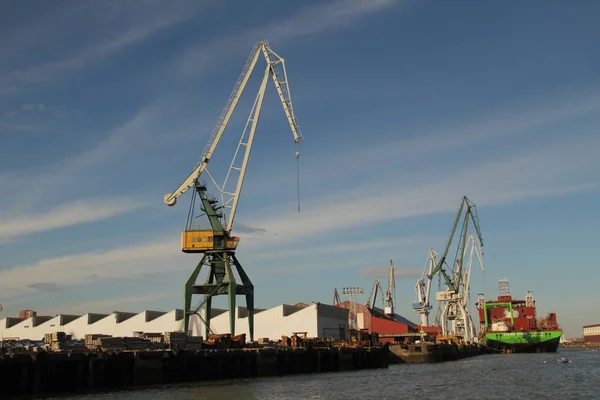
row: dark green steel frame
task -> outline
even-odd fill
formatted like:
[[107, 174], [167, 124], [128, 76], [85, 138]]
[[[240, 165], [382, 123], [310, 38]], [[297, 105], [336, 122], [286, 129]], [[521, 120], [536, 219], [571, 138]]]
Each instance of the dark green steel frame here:
[[[207, 216], [212, 227], [214, 238], [214, 250], [205, 251], [202, 258], [190, 276], [184, 287], [184, 331], [189, 333], [189, 316], [198, 313], [200, 308], [192, 310], [192, 295], [201, 294], [205, 296], [201, 304], [206, 304], [205, 331], [206, 338], [209, 334], [212, 309], [212, 297], [222, 295], [227, 295], [228, 299], [231, 335], [235, 334], [235, 321], [236, 295], [245, 295], [248, 314], [249, 332], [250, 340], [254, 340], [254, 286], [235, 255], [235, 251], [226, 249], [226, 243], [230, 233], [224, 230], [221, 218], [220, 207], [216, 207], [216, 201], [207, 195], [205, 185], [196, 182], [195, 187], [202, 204], [201, 208]], [[197, 284], [196, 281], [204, 265], [210, 269], [204, 284]], [[190, 230], [193, 217], [192, 211], [189, 216], [186, 230]], [[235, 268], [242, 282], [241, 284], [237, 283], [232, 266]]]

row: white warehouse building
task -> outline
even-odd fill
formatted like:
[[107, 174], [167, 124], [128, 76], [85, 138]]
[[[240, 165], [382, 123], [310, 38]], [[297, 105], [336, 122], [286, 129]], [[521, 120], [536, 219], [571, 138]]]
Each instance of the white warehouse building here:
[[[64, 332], [75, 340], [83, 339], [86, 334], [106, 334], [114, 337], [133, 336], [139, 333], [163, 333], [183, 330], [183, 310], [177, 309], [169, 312], [151, 311], [144, 311], [140, 313], [122, 312], [117, 311], [110, 314], [102, 314], [90, 313], [83, 315], [32, 316], [28, 318], [7, 317], [0, 319], [0, 338], [19, 340], [27, 339], [36, 341], [43, 340], [45, 334], [60, 331]], [[300, 303], [295, 305], [284, 304], [268, 309], [256, 309], [254, 319], [254, 339], [263, 338], [278, 340], [284, 335], [289, 336], [296, 332], [305, 332], [310, 337], [347, 339], [348, 309], [317, 303], [308, 304]], [[229, 310], [212, 309], [211, 328], [215, 334], [229, 333]], [[245, 333], [249, 339], [247, 312], [246, 307], [236, 307], [235, 335]], [[198, 316], [194, 315], [190, 317], [190, 329], [193, 335], [204, 336], [205, 332], [204, 325]]]

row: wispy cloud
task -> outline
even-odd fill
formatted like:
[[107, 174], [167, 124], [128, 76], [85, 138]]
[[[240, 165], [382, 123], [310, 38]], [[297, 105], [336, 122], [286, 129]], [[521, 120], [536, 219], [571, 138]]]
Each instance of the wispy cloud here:
[[67, 111], [67, 107], [63, 105], [52, 105], [41, 103], [26, 103], [15, 109], [5, 112], [3, 117], [6, 121], [0, 121], [0, 134], [2, 131], [2, 126], [11, 127], [15, 130], [14, 127], [23, 126], [27, 126], [27, 130], [33, 131], [42, 126], [46, 126], [48, 122], [55, 118], [65, 118]]
[[[112, 200], [108, 199], [86, 205], [82, 203], [73, 203], [72, 199], [80, 197], [83, 190], [97, 185], [89, 176], [103, 176], [104, 172], [113, 166], [125, 163], [129, 176], [138, 174], [148, 175], [150, 169], [145, 163], [149, 159], [170, 146], [177, 146], [173, 139], [181, 136], [179, 132], [169, 135], [163, 135], [166, 129], [176, 129], [169, 121], [168, 116], [172, 115], [174, 105], [165, 99], [141, 108], [128, 119], [114, 128], [96, 135], [105, 138], [79, 152], [75, 152], [64, 158], [45, 165], [33, 164], [29, 169], [6, 171], [0, 174], [0, 185], [21, 200], [13, 204], [9, 204], [5, 211], [7, 221], [0, 229], [0, 241], [14, 238], [28, 234], [86, 222], [101, 220], [125, 212], [139, 208], [139, 202], [120, 198], [129, 195], [134, 196], [145, 185], [138, 175], [127, 186], [127, 192], [121, 194]], [[57, 207], [41, 216], [37, 210], [50, 204]], [[115, 185], [114, 180], [123, 179], [123, 174], [116, 174], [107, 181], [108, 185]], [[32, 176], [36, 176], [36, 184], [24, 186], [23, 182], [29, 181]], [[132, 152], [137, 154], [137, 161], [132, 165], [130, 161]], [[192, 125], [196, 119], [192, 118], [178, 127], [188, 124]], [[186, 133], [192, 129], [180, 129]], [[4, 125], [0, 120], [0, 131]]]
[[278, 20], [269, 24], [248, 29], [245, 33], [236, 32], [213, 41], [188, 49], [185, 53], [179, 68], [181, 72], [188, 76], [192, 76], [206, 71], [206, 69], [218, 64], [220, 60], [249, 50], [251, 43], [264, 39], [268, 39], [280, 43], [305, 36], [318, 34], [331, 30], [340, 30], [356, 24], [361, 18], [369, 16], [403, 3], [399, 0], [336, 0], [295, 11], [294, 15]]
[[[155, 272], [164, 272], [165, 265], [172, 265], [180, 257], [185, 257], [180, 250], [178, 240], [156, 240], [156, 241], [102, 251], [91, 252], [41, 260], [33, 264], [21, 266], [0, 271], [0, 290], [7, 298], [35, 289], [31, 287], [32, 280], [46, 288], [59, 288], [55, 285], [61, 285], [61, 290], [66, 291], [69, 286], [87, 284], [95, 282], [99, 279], [124, 278], [143, 275]], [[182, 267], [189, 268], [189, 263], [181, 263]], [[169, 271], [173, 271], [172, 266]]]
[[27, 187], [27, 196], [23, 196], [23, 201], [16, 205], [19, 209], [27, 211], [38, 206], [41, 201], [48, 202], [48, 198], [54, 201], [64, 201], [68, 197], [81, 192], [81, 188], [91, 181], [87, 178], [100, 168], [115, 164], [116, 160], [121, 160], [134, 151], [141, 155], [141, 150], [147, 150], [153, 146], [160, 146], [162, 142], [157, 133], [163, 133], [162, 124], [166, 123], [165, 115], [169, 109], [169, 105], [165, 102], [159, 102], [142, 108], [121, 124], [110, 130], [97, 134], [105, 138], [79, 152], [72, 153], [65, 158], [46, 165], [35, 165], [27, 169], [15, 171], [8, 171], [0, 175], [0, 182], [4, 187], [13, 192], [19, 193], [24, 190], [22, 182], [28, 180], [30, 176], [38, 176], [36, 184], [32, 187]]
[[[187, 272], [192, 266], [189, 255], [181, 253], [179, 239], [168, 238], [154, 240], [138, 244], [41, 260], [35, 263], [16, 267], [0, 271], [0, 290], [5, 298], [19, 297], [34, 290], [40, 290], [68, 295], [69, 291], [76, 286], [80, 288], [86, 285], [95, 285], [101, 282], [125, 282], [134, 281], [144, 285], [156, 286], [156, 279], [162, 279], [163, 283], [168, 280], [165, 276], [165, 265], [169, 275]], [[410, 237], [367, 242], [357, 239], [341, 245], [307, 245], [300, 248], [284, 249], [266, 254], [260, 246], [253, 246], [238, 253], [245, 263], [256, 264], [260, 261], [281, 259], [294, 260], [307, 253], [310, 257], [329, 256], [340, 254], [347, 254], [357, 251], [387, 248], [404, 249], [417, 246], [426, 247], [434, 240], [430, 237]], [[303, 265], [301, 269], [295, 260], [276, 268], [253, 268], [253, 276], [259, 276], [279, 274], [292, 275], [303, 274], [309, 271], [348, 268], [348, 265], [340, 264], [325, 266], [321, 264]]]
[[[59, 313], [68, 314], [83, 315], [87, 313], [111, 313], [115, 311], [134, 312], [141, 312], [147, 309], [146, 304], [151, 301], [171, 299], [178, 299], [178, 293], [169, 291], [170, 292], [164, 292], [136, 295], [112, 297], [94, 300], [84, 301], [72, 301], [65, 303], [55, 305], [40, 307], [37, 310], [39, 314], [44, 314], [53, 315]], [[167, 312], [172, 310], [166, 309], [160, 309], [156, 311], [163, 311]]]
[[[265, 253], [263, 246], [269, 246], [269, 240], [263, 241], [259, 238], [249, 241], [244, 237], [241, 242], [240, 247], [249, 263], [258, 263], [261, 261], [287, 259], [296, 259], [310, 253], [311, 257], [339, 254], [346, 254], [354, 252], [379, 250], [380, 249], [390, 248], [395, 250], [425, 246], [431, 243], [435, 243], [440, 241], [440, 237], [428, 236], [414, 236], [412, 237], [402, 237], [383, 240], [350, 240], [337, 244], [314, 244], [298, 243], [298, 245], [290, 248], [276, 249], [272, 249]], [[322, 270], [326, 270], [338, 268], [347, 268], [347, 266], [338, 264], [331, 266], [326, 266], [318, 264], [313, 267], [309, 266], [303, 267], [303, 271], [314, 269]], [[277, 270], [273, 269], [257, 269], [256, 271], [260, 273], [276, 273], [293, 274], [296, 272], [292, 269], [284, 269], [278, 268]], [[248, 243], [248, 248], [246, 251], [245, 243]]]
[[235, 232], [244, 233], [250, 233], [262, 235], [263, 234], [267, 231], [263, 228], [246, 225], [242, 223], [236, 223], [235, 228]]
[[[461, 197], [466, 194], [481, 207], [495, 206], [530, 198], [560, 195], [598, 188], [600, 183], [597, 177], [600, 161], [595, 155], [600, 145], [600, 137], [593, 135], [575, 141], [564, 141], [543, 147], [528, 149], [520, 155], [507, 157], [503, 160], [447, 171], [424, 183], [419, 179], [413, 179], [409, 173], [402, 175], [403, 185], [391, 184], [397, 180], [388, 174], [381, 174], [370, 184], [361, 186], [361, 193], [377, 193], [377, 196], [369, 196], [367, 208], [364, 196], [357, 196], [355, 190], [314, 198], [299, 215], [283, 210], [270, 213], [268, 218], [259, 220], [261, 225], [270, 233], [263, 240], [269, 244], [297, 241], [307, 237], [329, 233], [358, 226], [371, 225], [380, 222], [455, 210]], [[259, 222], [249, 220], [250, 225]]]
[[[322, 145], [323, 153], [313, 155], [310, 162], [302, 162], [302, 182], [309, 182], [313, 185], [340, 179], [350, 174], [355, 176], [371, 172], [378, 168], [385, 170], [392, 168], [411, 171], [411, 175], [415, 176], [413, 165], [421, 165], [420, 172], [422, 181], [439, 176], [439, 166], [436, 162], [447, 158], [438, 155], [454, 152], [466, 151], [480, 145], [486, 145], [493, 140], [520, 141], [533, 137], [540, 137], [540, 143], [548, 142], [547, 135], [540, 133], [540, 129], [574, 120], [600, 111], [600, 89], [581, 89], [560, 92], [546, 98], [535, 97], [506, 107], [481, 113], [467, 120], [463, 118], [459, 120], [448, 119], [426, 129], [422, 127], [410, 132], [412, 137], [407, 139], [405, 129], [391, 124], [392, 128], [386, 128], [387, 137], [384, 143], [366, 143], [360, 154], [360, 162], [356, 162], [353, 143], [346, 148], [340, 143], [339, 151], [331, 152], [328, 147]], [[244, 190], [264, 192], [266, 187], [289, 181], [289, 177], [266, 171], [274, 175], [252, 187]], [[404, 186], [405, 179], [396, 183]], [[490, 156], [496, 156], [496, 152], [490, 152]], [[421, 163], [429, 159], [433, 162]], [[319, 140], [308, 137], [307, 140]], [[323, 174], [323, 169], [329, 173]], [[312, 156], [304, 152], [305, 156]]]
[[37, 290], [45, 292], [57, 293], [62, 291], [67, 287], [65, 286], [55, 282], [36, 282], [28, 285], [28, 287]]
[[26, 111], [35, 111], [42, 112], [46, 110], [46, 105], [44, 104], [37, 104], [31, 103], [29, 104], [25, 104], [21, 106], [21, 110]]
[[107, 219], [139, 208], [144, 204], [127, 199], [114, 199], [106, 201], [95, 201], [89, 202], [79, 201], [62, 205], [52, 209], [45, 213], [32, 214], [14, 217], [5, 215], [0, 217], [0, 243], [8, 241], [24, 236], [79, 224]]
[[[6, 137], [6, 135], [11, 134], [20, 134], [26, 132], [30, 132], [35, 128], [31, 124], [15, 122], [11, 121], [0, 121], [0, 136]], [[6, 118], [11, 118], [16, 114], [12, 111], [7, 113]]]
[[[360, 272], [361, 275], [370, 278], [383, 278], [389, 276], [389, 266], [387, 267], [367, 267], [363, 268]], [[394, 267], [394, 278], [399, 279], [420, 276], [422, 272], [422, 268], [402, 267]]]
[[[60, 27], [61, 42], [72, 40], [76, 43], [81, 43], [81, 30], [91, 29], [89, 25], [80, 25], [81, 21], [89, 20], [90, 15], [98, 16], [91, 25], [97, 29], [88, 37], [94, 37], [96, 41], [80, 46], [73, 46], [76, 50], [57, 59], [42, 61], [36, 65], [5, 72], [0, 79], [0, 93], [8, 93], [16, 91], [25, 85], [52, 82], [64, 74], [84, 67], [118, 53], [148, 39], [160, 31], [197, 16], [198, 11], [212, 2], [177, 1], [168, 3], [149, 1], [123, 2], [117, 7], [108, 7], [104, 4], [92, 1], [74, 8], [64, 8], [52, 15], [53, 23], [59, 20], [66, 19], [65, 24]], [[30, 21], [31, 29], [37, 30], [35, 24], [49, 22], [48, 21]], [[22, 40], [33, 39], [26, 35]], [[55, 30], [50, 28], [44, 35]], [[27, 42], [22, 44], [27, 48]], [[69, 14], [69, 19], [64, 18]]]

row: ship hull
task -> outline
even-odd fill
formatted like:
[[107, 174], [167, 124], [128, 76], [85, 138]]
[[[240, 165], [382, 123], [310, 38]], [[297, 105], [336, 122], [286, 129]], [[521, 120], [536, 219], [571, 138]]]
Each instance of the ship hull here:
[[554, 331], [515, 332], [488, 332], [483, 335], [482, 343], [490, 352], [505, 353], [530, 353], [545, 352], [554, 353], [557, 351], [562, 333], [559, 329]]

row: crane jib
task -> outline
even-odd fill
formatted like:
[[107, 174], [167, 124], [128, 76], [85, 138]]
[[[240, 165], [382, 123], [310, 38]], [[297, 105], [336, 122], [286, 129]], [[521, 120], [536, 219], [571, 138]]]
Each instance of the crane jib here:
[[[174, 206], [178, 198], [195, 185], [194, 181], [207, 171], [208, 164], [225, 130], [250, 77], [262, 52], [267, 64], [263, 81], [269, 75], [275, 86], [293, 136], [294, 143], [299, 143], [303, 138], [293, 107], [290, 88], [285, 65], [285, 60], [272, 50], [267, 41], [262, 41], [255, 44], [248, 58], [229, 98], [210, 137], [199, 163], [189, 176], [172, 192], [164, 196], [164, 202], [170, 206]], [[229, 172], [235, 169], [239, 173], [236, 187], [240, 189], [235, 191], [233, 196], [225, 196], [225, 186], [227, 182], [220, 185], [213, 181], [221, 194], [223, 205], [228, 211], [227, 219], [233, 221], [241, 188], [243, 183], [247, 161], [242, 161], [240, 168], [233, 165], [239, 152], [237, 150]], [[265, 86], [262, 84], [256, 96], [255, 104], [246, 125], [249, 129], [252, 136], [257, 124], [264, 94]], [[252, 142], [252, 138], [245, 143], [240, 143], [246, 146], [245, 153], [249, 155]], [[300, 152], [295, 150], [295, 158], [299, 158]], [[297, 172], [297, 178], [299, 186], [299, 172]]]

